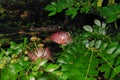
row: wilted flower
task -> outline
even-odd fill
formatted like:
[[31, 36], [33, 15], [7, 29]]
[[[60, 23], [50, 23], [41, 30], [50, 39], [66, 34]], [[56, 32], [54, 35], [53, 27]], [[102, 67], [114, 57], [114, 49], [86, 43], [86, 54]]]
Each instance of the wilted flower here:
[[71, 42], [72, 40], [70, 36], [69, 32], [66, 32], [62, 31], [60, 32], [59, 32], [52, 34], [50, 40], [59, 44], [61, 44], [66, 45], [66, 44]]
[[44, 46], [45, 45], [41, 43], [39, 44], [38, 45], [39, 48], [43, 48]]
[[29, 58], [34, 61], [35, 61], [39, 58], [44, 59], [50, 59], [51, 53], [49, 49], [50, 48], [44, 48], [46, 49], [42, 48], [39, 48], [34, 51], [28, 54]]
[[36, 41], [38, 38], [34, 36], [35, 37], [31, 37], [30, 40], [32, 41]]

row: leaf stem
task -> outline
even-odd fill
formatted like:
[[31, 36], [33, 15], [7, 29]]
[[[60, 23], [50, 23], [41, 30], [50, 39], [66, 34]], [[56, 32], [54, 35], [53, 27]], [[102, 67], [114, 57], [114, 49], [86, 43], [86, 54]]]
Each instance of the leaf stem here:
[[114, 68], [110, 62], [107, 62], [109, 61], [105, 58], [99, 53], [97, 53], [107, 64], [111, 67], [116, 74], [120, 76], [119, 74]]
[[89, 62], [86, 75], [85, 80], [87, 80], [87, 79], [89, 72], [92, 61], [93, 55], [93, 50], [89, 61]]

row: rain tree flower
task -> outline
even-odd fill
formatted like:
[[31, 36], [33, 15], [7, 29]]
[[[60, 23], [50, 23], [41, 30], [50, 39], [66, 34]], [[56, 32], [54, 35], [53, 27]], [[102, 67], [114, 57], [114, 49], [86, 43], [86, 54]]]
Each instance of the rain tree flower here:
[[47, 60], [51, 59], [50, 55], [51, 57], [51, 53], [49, 49], [50, 48], [44, 48], [46, 49], [42, 48], [39, 48], [34, 51], [29, 53], [28, 54], [28, 58], [29, 56], [30, 60], [35, 61], [39, 58], [42, 59], [49, 59]]
[[69, 32], [68, 32], [60, 31], [62, 32], [57, 32], [51, 35], [50, 40], [58, 44], [66, 45], [67, 44], [71, 42], [72, 40], [70, 36]]

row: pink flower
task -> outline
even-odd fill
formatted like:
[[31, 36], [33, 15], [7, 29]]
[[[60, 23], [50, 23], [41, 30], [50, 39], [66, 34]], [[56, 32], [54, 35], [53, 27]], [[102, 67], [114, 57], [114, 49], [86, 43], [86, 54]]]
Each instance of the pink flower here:
[[50, 40], [59, 44], [63, 44], [64, 45], [70, 43], [72, 40], [70, 36], [69, 32], [68, 32], [60, 31], [62, 32], [58, 32], [51, 35]]
[[31, 60], [36, 61], [37, 59], [37, 58], [33, 53], [29, 53], [28, 56], [30, 59]]
[[44, 48], [46, 49], [42, 48], [39, 48], [34, 51], [28, 54], [29, 58], [33, 61], [35, 61], [39, 58], [44, 59], [51, 59], [50, 56], [51, 56], [51, 52], [50, 52], [49, 48]]

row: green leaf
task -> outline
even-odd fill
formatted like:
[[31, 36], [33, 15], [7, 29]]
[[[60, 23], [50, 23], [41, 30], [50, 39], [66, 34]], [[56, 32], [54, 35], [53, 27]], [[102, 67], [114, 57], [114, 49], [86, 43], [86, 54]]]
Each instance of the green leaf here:
[[119, 54], [120, 56], [120, 45], [115, 51], [113, 55], [112, 56], [113, 58], [118, 56]]
[[59, 13], [62, 12], [63, 9], [60, 7], [58, 8], [57, 9], [58, 14]]
[[100, 49], [101, 50], [105, 50], [107, 48], [108, 44], [106, 43], [102, 43]]
[[99, 49], [102, 42], [103, 41], [99, 40], [95, 43], [95, 46], [98, 50]]
[[29, 66], [30, 64], [31, 63], [21, 59], [17, 62], [22, 66]]
[[35, 77], [33, 76], [29, 76], [29, 79], [27, 80], [35, 80]]
[[62, 71], [68, 71], [73, 67], [71, 65], [65, 64], [62, 66]]
[[116, 48], [117, 50], [118, 42], [115, 42], [113, 43], [109, 46], [107, 50], [107, 54], [112, 54], [115, 50]]
[[[7, 67], [3, 69], [2, 68], [0, 76], [1, 80], [9, 80], [11, 74], [12, 74], [9, 68]], [[6, 76], [6, 74], [7, 74], [7, 75]]]
[[56, 14], [57, 12], [57, 10], [55, 10], [51, 12], [47, 15], [49, 16], [52, 16]]
[[59, 59], [58, 57], [58, 62], [60, 63], [64, 63], [64, 64], [68, 62], [64, 60], [64, 57], [60, 57]]
[[60, 70], [58, 70], [51, 73], [54, 74], [58, 76], [61, 76], [63, 72]]
[[40, 67], [40, 66], [37, 65], [33, 67], [32, 70], [34, 71], [38, 71]]
[[104, 65], [103, 63], [100, 67], [100, 71], [103, 72], [111, 68], [110, 67], [106, 62]]
[[90, 47], [93, 47], [95, 45], [95, 41], [94, 40], [90, 41], [90, 45], [89, 43]]
[[55, 2], [51, 2], [52, 5], [56, 6], [58, 4]]
[[106, 27], [106, 23], [104, 22], [102, 22], [102, 28], [105, 29]]
[[69, 78], [70, 75], [71, 77], [71, 73], [67, 72], [65, 73], [63, 73], [60, 77], [61, 80], [68, 80]]
[[110, 23], [117, 20], [117, 15], [109, 15], [111, 16], [107, 18], [107, 23]]
[[17, 64], [10, 64], [9, 66], [12, 73], [17, 73], [23, 69], [21, 65]]
[[84, 30], [89, 32], [93, 32], [93, 30], [91, 26], [87, 25], [83, 26], [83, 28]]
[[45, 69], [45, 71], [50, 72], [52, 72], [59, 68], [60, 67], [56, 64], [49, 64]]
[[72, 20], [77, 14], [78, 13], [76, 8], [72, 7], [70, 7], [70, 8], [66, 10], [66, 15], [71, 15]]
[[75, 9], [75, 11], [73, 11], [71, 19], [72, 18], [73, 19], [77, 14], [78, 13]]
[[101, 24], [100, 20], [96, 19], [95, 18], [94, 22], [97, 26], [101, 26]]
[[39, 64], [39, 66], [42, 66], [46, 64], [48, 60], [46, 59], [45, 59], [41, 60], [41, 62]]
[[57, 10], [55, 6], [51, 5], [47, 5], [45, 8], [45, 10], [50, 11], [56, 11]]
[[101, 10], [101, 15], [106, 18], [107, 23], [110, 23], [117, 20], [120, 13], [120, 5], [116, 4], [112, 4], [110, 5], [106, 6], [108, 7], [103, 7]]

